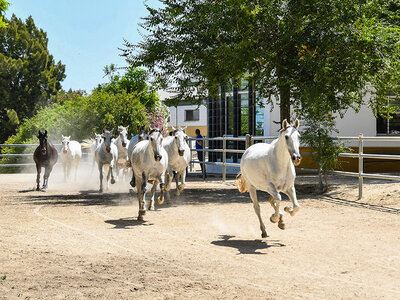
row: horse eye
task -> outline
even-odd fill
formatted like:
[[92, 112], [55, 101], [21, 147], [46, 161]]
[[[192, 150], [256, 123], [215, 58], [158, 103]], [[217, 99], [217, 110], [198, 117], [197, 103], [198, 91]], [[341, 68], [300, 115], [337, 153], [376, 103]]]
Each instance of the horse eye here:
[[153, 141], [155, 140], [151, 137], [150, 140]]
[[175, 139], [178, 139], [177, 135], [176, 137], [175, 135]]
[[287, 136], [285, 136], [285, 138], [287, 141], [289, 137]]

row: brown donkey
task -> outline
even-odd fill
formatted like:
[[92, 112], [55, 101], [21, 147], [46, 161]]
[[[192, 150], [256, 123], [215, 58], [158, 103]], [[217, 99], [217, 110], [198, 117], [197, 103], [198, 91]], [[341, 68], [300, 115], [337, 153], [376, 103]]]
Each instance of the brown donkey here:
[[36, 181], [37, 185], [36, 190], [39, 191], [40, 189], [40, 180], [41, 168], [44, 167], [45, 171], [43, 181], [43, 185], [42, 189], [44, 192], [47, 188], [49, 176], [52, 170], [58, 159], [58, 154], [56, 148], [48, 141], [47, 130], [43, 133], [39, 130], [37, 136], [40, 142], [40, 144], [36, 149], [33, 156], [34, 160], [36, 164], [37, 172], [37, 177]]

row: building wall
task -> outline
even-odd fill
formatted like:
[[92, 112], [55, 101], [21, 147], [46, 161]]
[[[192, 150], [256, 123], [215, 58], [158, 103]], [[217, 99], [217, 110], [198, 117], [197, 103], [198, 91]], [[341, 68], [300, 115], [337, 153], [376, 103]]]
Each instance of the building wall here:
[[[207, 136], [207, 110], [206, 106], [202, 105], [199, 106], [195, 105], [184, 105], [176, 107], [169, 107], [170, 113], [170, 119], [168, 123], [169, 129], [170, 131], [174, 127], [187, 127], [186, 132], [188, 136], [195, 137], [195, 130], [198, 128], [203, 136]], [[194, 110], [199, 108], [199, 121], [185, 121], [185, 110]]]

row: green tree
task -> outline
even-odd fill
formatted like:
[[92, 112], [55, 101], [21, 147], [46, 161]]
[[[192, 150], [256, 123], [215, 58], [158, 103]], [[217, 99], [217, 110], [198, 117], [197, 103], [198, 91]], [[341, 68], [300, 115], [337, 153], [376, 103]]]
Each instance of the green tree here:
[[6, 27], [7, 23], [3, 21], [3, 15], [2, 15], [7, 9], [10, 3], [4, 0], [0, 0], [0, 28], [2, 28]]
[[160, 10], [147, 7], [149, 13], [141, 25], [145, 31], [143, 40], [137, 44], [125, 42], [123, 54], [132, 66], [145, 66], [151, 73], [151, 78], [161, 86], [176, 86], [179, 92], [177, 98], [197, 100], [208, 95], [216, 95], [219, 86], [233, 79], [245, 77], [257, 86], [259, 96], [271, 101], [273, 95], [280, 106], [280, 118], [290, 120], [292, 106], [299, 116], [315, 102], [326, 113], [343, 111], [350, 107], [359, 108], [366, 93], [371, 92], [371, 106], [377, 114], [386, 113], [386, 95], [388, 91], [397, 90], [400, 68], [400, 35], [398, 5], [396, 0], [385, 1], [381, 0], [316, 0], [162, 0], [163, 6]]
[[[137, 94], [142, 104], [151, 109], [157, 104], [158, 98], [156, 91], [150, 87], [147, 83], [148, 77], [146, 71], [142, 69], [130, 67], [126, 68], [118, 68], [116, 65], [112, 64], [104, 67], [104, 71], [105, 75], [109, 77], [109, 83], [100, 84], [93, 90], [98, 92], [100, 91], [104, 91], [108, 93], [117, 94], [123, 92], [129, 93], [133, 93], [133, 92]], [[118, 70], [123, 70], [126, 72], [122, 75], [119, 74]]]
[[0, 142], [3, 142], [9, 136], [14, 133], [16, 128], [15, 124], [11, 124], [7, 110], [14, 110], [19, 120], [32, 117], [39, 108], [48, 104], [51, 96], [56, 94], [61, 88], [60, 82], [65, 78], [65, 66], [59, 62], [56, 63], [52, 55], [50, 55], [47, 47], [48, 41], [47, 35], [43, 30], [36, 27], [32, 17], [27, 18], [25, 22], [13, 15], [10, 20], [6, 20], [8, 24], [6, 28], [0, 28], [0, 108]]

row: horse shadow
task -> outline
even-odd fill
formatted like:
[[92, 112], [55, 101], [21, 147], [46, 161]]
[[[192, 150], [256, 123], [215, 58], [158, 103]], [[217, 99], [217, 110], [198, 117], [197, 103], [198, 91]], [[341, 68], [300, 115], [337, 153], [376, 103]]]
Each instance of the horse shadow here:
[[122, 218], [113, 220], [109, 220], [103, 221], [108, 224], [114, 225], [115, 226], [111, 229], [129, 229], [130, 227], [139, 226], [151, 226], [155, 224], [151, 223], [146, 222], [148, 221], [142, 220], [138, 220], [135, 218], [130, 217], [126, 218]]
[[273, 247], [285, 247], [286, 245], [281, 243], [276, 240], [269, 240], [269, 241], [257, 239], [253, 240], [242, 240], [232, 239], [236, 236], [226, 235], [219, 235], [220, 240], [214, 241], [210, 243], [217, 246], [235, 248], [239, 251], [238, 255], [241, 254], [252, 254], [263, 255], [267, 254], [259, 251], [261, 250], [266, 249]]

